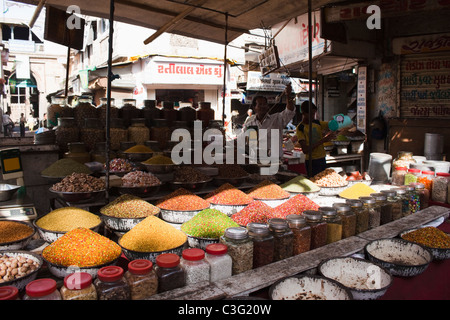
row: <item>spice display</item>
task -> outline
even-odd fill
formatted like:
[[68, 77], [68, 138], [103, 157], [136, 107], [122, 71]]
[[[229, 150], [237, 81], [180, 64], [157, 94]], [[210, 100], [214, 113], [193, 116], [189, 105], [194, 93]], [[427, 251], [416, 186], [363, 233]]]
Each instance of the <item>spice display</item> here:
[[429, 191], [427, 192], [431, 193], [432, 185], [433, 180], [435, 176], [435, 172], [433, 171], [422, 171], [422, 172], [417, 181], [419, 183], [425, 184], [424, 185], [424, 187]]
[[14, 280], [23, 277], [36, 270], [39, 266], [38, 262], [35, 260], [22, 255], [15, 255], [11, 256], [6, 253], [0, 253], [0, 283]]
[[282, 260], [292, 256], [293, 254], [293, 244], [294, 236], [292, 231], [289, 227], [289, 225], [285, 219], [277, 218], [273, 218], [268, 221], [270, 231], [274, 238], [274, 261]]
[[210, 206], [210, 203], [202, 198], [183, 188], [178, 188], [178, 189], [167, 195], [160, 200], [156, 204], [160, 209], [178, 211], [194, 211], [206, 209]]
[[182, 167], [175, 168], [173, 175], [174, 175], [173, 181], [178, 182], [183, 182], [187, 183], [196, 182], [200, 182], [210, 180], [210, 177], [206, 175], [194, 168], [190, 166], [180, 166]]
[[218, 177], [229, 178], [237, 178], [244, 177], [249, 175], [240, 165], [232, 164], [220, 164], [216, 166], [218, 169]]
[[345, 178], [340, 175], [334, 170], [330, 168], [328, 168], [323, 171], [317, 174], [313, 177], [312, 176], [311, 181], [320, 187], [337, 187], [346, 186], [348, 183]]
[[311, 192], [315, 192], [320, 190], [320, 187], [314, 183], [312, 181], [301, 175], [297, 176], [292, 179], [281, 185], [281, 189], [282, 188], [286, 191], [293, 193]]
[[132, 141], [139, 145], [143, 145], [146, 141], [150, 140], [150, 129], [145, 126], [145, 119], [132, 119], [131, 122], [131, 126], [128, 127], [128, 141]]
[[205, 262], [205, 251], [201, 249], [197, 248], [189, 248], [182, 251], [182, 257], [180, 261], [180, 265], [185, 273], [185, 281], [187, 285], [203, 281], [209, 281], [210, 273], [210, 266], [206, 260]]
[[253, 269], [253, 241], [249, 237], [247, 229], [242, 227], [230, 227], [225, 230], [224, 235], [220, 237], [220, 242], [227, 245], [229, 254], [232, 259], [232, 274], [234, 275]]
[[57, 183], [52, 186], [52, 190], [56, 191], [65, 192], [87, 192], [100, 191], [105, 190], [105, 181], [101, 179], [82, 173], [73, 173], [67, 176], [60, 181], [62, 182]]
[[66, 276], [64, 279], [63, 285], [60, 290], [61, 295], [63, 300], [97, 300], [97, 292], [92, 280], [92, 276], [88, 273], [84, 272], [76, 272]]
[[36, 221], [36, 225], [41, 228], [47, 230], [59, 232], [66, 232], [80, 227], [90, 229], [100, 225], [101, 221], [99, 216], [89, 212], [80, 208], [72, 207], [62, 207], [54, 210], [40, 218]]
[[160, 185], [162, 184], [160, 180], [156, 176], [151, 173], [149, 173], [142, 171], [133, 171], [128, 173], [122, 177], [122, 186], [127, 187], [140, 187], [153, 186]]
[[206, 246], [205, 251], [205, 261], [209, 263], [210, 267], [210, 282], [214, 282], [220, 280], [225, 279], [232, 276], [232, 260], [228, 252], [228, 247], [221, 243], [214, 243]]
[[347, 188], [340, 193], [339, 192], [339, 196], [345, 199], [358, 199], [361, 197], [368, 196], [372, 193], [376, 192], [374, 189], [367, 185], [359, 182]]
[[143, 164], [156, 165], [170, 165], [174, 164], [171, 158], [163, 155], [161, 154], [157, 154], [143, 162], [142, 162]]
[[257, 268], [271, 263], [274, 261], [275, 246], [275, 242], [274, 237], [271, 233], [268, 224], [264, 223], [251, 222], [247, 225], [248, 233], [250, 238], [253, 242], [253, 268]]
[[171, 290], [181, 287], [185, 286], [185, 274], [184, 270], [180, 267], [180, 258], [178, 255], [171, 253], [166, 253], [156, 256], [156, 264], [155, 271], [158, 278], [158, 293], [160, 293]]
[[148, 147], [143, 144], [137, 144], [125, 150], [124, 153], [153, 153], [153, 151], [152, 149]]
[[252, 222], [263, 223], [267, 223], [269, 219], [274, 217], [273, 212], [273, 208], [266, 204], [260, 201], [253, 201], [248, 205], [238, 212], [232, 215], [231, 218], [233, 221], [242, 226], [246, 226]]
[[79, 140], [80, 127], [76, 125], [74, 118], [70, 118], [66, 117], [67, 118], [58, 118], [58, 125], [55, 130], [55, 141], [59, 148], [61, 152], [68, 152], [68, 144], [72, 142], [78, 142]]
[[33, 228], [27, 224], [10, 220], [0, 220], [0, 244], [5, 243], [21, 240], [31, 236], [34, 232]]
[[396, 191], [394, 190], [382, 190], [381, 193], [386, 194], [387, 198], [388, 199], [386, 201], [390, 204], [392, 212], [392, 220], [396, 220], [402, 217], [402, 204], [401, 200], [397, 195]]
[[405, 179], [404, 183], [405, 185], [409, 185], [412, 183], [418, 182], [417, 181], [420, 174], [420, 170], [418, 169], [408, 169], [407, 173], [405, 175]]
[[120, 196], [111, 202], [100, 209], [100, 213], [109, 216], [119, 218], [142, 218], [158, 214], [160, 210], [156, 207], [148, 202], [136, 196], [128, 194], [125, 194]]
[[336, 210], [338, 215], [340, 216], [342, 224], [342, 239], [344, 239], [355, 235], [356, 233], [356, 215], [352, 210], [350, 206], [350, 205], [343, 203], [345, 204], [340, 203], [336, 203], [332, 205]]
[[393, 170], [391, 181], [392, 185], [404, 185], [405, 183], [405, 176], [407, 172], [407, 168], [405, 167], [398, 167]]
[[65, 158], [58, 160], [42, 171], [41, 170], [41, 175], [51, 177], [64, 177], [73, 173], [81, 173], [90, 174], [93, 172], [87, 166], [75, 160], [68, 158]]
[[434, 201], [445, 203], [449, 200], [447, 198], [450, 181], [450, 174], [448, 173], [442, 173], [438, 172], [432, 182], [431, 200]]
[[107, 266], [100, 269], [97, 274], [97, 278], [95, 281], [95, 285], [97, 290], [98, 300], [131, 300], [131, 293], [130, 288], [124, 276], [124, 271], [122, 267], [116, 266]]
[[422, 210], [428, 207], [429, 206], [430, 194], [429, 190], [426, 188], [425, 188], [424, 184], [420, 183], [412, 183], [414, 184], [410, 184], [415, 187], [415, 190], [419, 196], [420, 207], [419, 210]]
[[349, 204], [353, 212], [355, 213], [356, 217], [355, 234], [358, 234], [367, 230], [368, 230], [369, 226], [369, 213], [368, 209], [364, 206], [362, 201], [354, 199], [348, 199], [345, 203]]
[[368, 211], [369, 221], [369, 229], [372, 229], [376, 227], [380, 226], [380, 217], [381, 215], [380, 208], [376, 206], [376, 201], [374, 198], [370, 197], [360, 197], [360, 199], [363, 203], [364, 204], [364, 208]]
[[327, 244], [329, 244], [338, 241], [342, 239], [342, 221], [335, 208], [329, 207], [322, 207], [318, 210], [322, 213], [323, 217], [323, 220], [326, 222], [327, 226]]
[[260, 183], [248, 191], [247, 194], [255, 199], [265, 199], [269, 200], [274, 199], [286, 199], [291, 195], [287, 191], [283, 190], [280, 186], [269, 180], [265, 180]]
[[128, 172], [134, 170], [135, 168], [134, 164], [129, 161], [130, 160], [119, 158], [115, 158], [111, 160], [110, 159], [109, 167], [109, 171], [114, 173], [115, 172]]
[[155, 272], [153, 268], [153, 264], [151, 261], [143, 259], [139, 259], [128, 262], [128, 269], [124, 276], [129, 286], [132, 300], [143, 300], [157, 293], [158, 287], [158, 279]]
[[429, 247], [433, 248], [450, 249], [450, 236], [446, 233], [439, 229], [435, 227], [426, 227], [420, 228], [410, 232], [406, 233], [401, 236], [405, 240], [413, 242]]
[[387, 201], [387, 195], [383, 193], [374, 193], [369, 196], [373, 197], [376, 201], [376, 206], [379, 207], [380, 213], [380, 225], [382, 225], [388, 223], [392, 221], [392, 205], [391, 203]]
[[118, 244], [127, 249], [140, 252], [156, 252], [168, 250], [176, 248], [184, 244], [187, 240], [187, 236], [182, 232], [173, 226], [154, 216], [149, 216], [140, 222], [122, 236]]
[[121, 253], [121, 249], [119, 245], [113, 241], [89, 229], [83, 228], [76, 228], [66, 233], [51, 244], [43, 249], [42, 256], [48, 261], [54, 264], [67, 267], [71, 266], [86, 267], [97, 266], [112, 262], [119, 257]]
[[286, 219], [293, 233], [293, 255], [297, 255], [310, 250], [311, 242], [311, 227], [307, 225], [305, 218], [299, 215], [287, 215]]
[[411, 214], [415, 213], [420, 210], [420, 196], [414, 186], [410, 185], [406, 186], [405, 187], [406, 191], [407, 191], [406, 195], [408, 196], [409, 202], [409, 210]]
[[57, 284], [55, 280], [50, 278], [43, 278], [34, 280], [27, 284], [25, 288], [25, 294], [22, 300], [62, 300], [61, 294], [57, 289]]
[[232, 185], [228, 183], [225, 183], [218, 188], [211, 192], [205, 196], [205, 200], [209, 202], [214, 204], [231, 205], [247, 205], [254, 201], [254, 199], [242, 191]]
[[303, 215], [306, 219], [307, 224], [311, 227], [311, 250], [324, 246], [327, 242], [327, 223], [323, 221], [322, 213], [318, 211], [314, 210], [308, 210], [303, 213]]
[[186, 222], [181, 225], [181, 230], [190, 236], [206, 238], [218, 238], [223, 235], [226, 229], [232, 227], [236, 227], [240, 226], [229, 217], [225, 214], [218, 210], [214, 209], [205, 209], [196, 214], [193, 218]]
[[294, 214], [300, 214], [307, 210], [319, 210], [319, 205], [314, 202], [304, 195], [300, 194], [299, 193], [285, 202], [273, 208], [273, 216], [279, 218], [285, 219], [287, 215]]

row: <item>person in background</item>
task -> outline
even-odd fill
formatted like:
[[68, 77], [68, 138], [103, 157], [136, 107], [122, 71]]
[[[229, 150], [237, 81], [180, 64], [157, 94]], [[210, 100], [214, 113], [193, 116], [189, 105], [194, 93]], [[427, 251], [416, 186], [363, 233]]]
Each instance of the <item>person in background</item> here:
[[12, 131], [14, 127], [14, 123], [10, 117], [10, 111], [8, 111], [4, 113], [2, 117], [3, 126], [3, 130], [4, 134], [5, 137], [12, 136]]
[[23, 112], [22, 114], [21, 112], [20, 121], [19, 119], [20, 131], [20, 137], [25, 137], [25, 127], [26, 119]]
[[33, 115], [34, 114], [30, 113], [27, 123], [27, 127], [28, 126], [30, 131], [33, 131], [34, 127], [34, 120]]
[[244, 124], [249, 120], [253, 113], [253, 111], [250, 107], [247, 111], [247, 116], [244, 122]]
[[[296, 135], [292, 137], [292, 141], [299, 144], [306, 157], [305, 163], [309, 178], [326, 169], [326, 153], [323, 144], [336, 138], [336, 133], [328, 129], [328, 122], [316, 120], [317, 107], [308, 101], [304, 101], [300, 107], [302, 119], [296, 129]], [[310, 136], [309, 131], [309, 113], [312, 112], [312, 141], [309, 140]], [[310, 152], [311, 150], [312, 167], [312, 171], [309, 173], [309, 158]]]
[[44, 113], [43, 115], [43, 119], [40, 121], [39, 126], [39, 127], [43, 127], [46, 128], [47, 126], [47, 113]]

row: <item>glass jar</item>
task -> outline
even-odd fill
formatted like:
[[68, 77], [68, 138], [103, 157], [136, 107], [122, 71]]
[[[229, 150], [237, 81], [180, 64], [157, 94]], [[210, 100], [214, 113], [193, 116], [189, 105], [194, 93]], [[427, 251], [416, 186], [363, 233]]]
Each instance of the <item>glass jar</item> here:
[[19, 290], [14, 286], [2, 286], [4, 287], [0, 287], [0, 301], [3, 300], [20, 300], [19, 294]]
[[94, 282], [94, 284], [97, 289], [97, 295], [99, 300], [131, 300], [131, 295], [130, 288], [127, 282], [124, 277], [124, 271], [122, 267], [116, 266], [108, 266], [100, 268], [97, 274], [97, 278]]
[[128, 141], [128, 130], [124, 127], [123, 120], [119, 118], [112, 118], [110, 121], [110, 149], [115, 151], [120, 150], [120, 143]]
[[421, 183], [412, 183], [414, 184], [410, 184], [415, 187], [415, 191], [418, 193], [419, 197], [419, 201], [420, 205], [419, 210], [422, 210], [428, 207], [429, 206], [430, 194], [428, 189], [424, 187], [426, 186], [425, 185]]
[[392, 221], [392, 205], [391, 203], [387, 201], [387, 195], [383, 193], [379, 192], [381, 193], [374, 193], [370, 194], [370, 197], [373, 197], [376, 201], [376, 206], [379, 207], [380, 213], [380, 225], [382, 225], [388, 223]]
[[297, 255], [310, 250], [311, 244], [311, 226], [307, 225], [306, 220], [303, 216], [296, 214], [291, 214], [286, 216], [286, 219], [292, 231], [294, 236], [293, 245], [293, 255]]
[[132, 119], [131, 126], [128, 127], [128, 140], [134, 142], [139, 145], [144, 145], [144, 143], [150, 139], [150, 130], [149, 128], [145, 126], [145, 120], [144, 118], [140, 118], [138, 119]]
[[256, 268], [272, 263], [274, 260], [275, 240], [269, 229], [269, 225], [263, 223], [252, 222], [247, 224], [248, 233], [253, 242], [253, 268]]
[[145, 119], [145, 125], [149, 128], [150, 128], [155, 125], [154, 124], [154, 119], [159, 119], [162, 117], [161, 110], [156, 107], [157, 101], [155, 100], [144, 100], [144, 106], [142, 109], [142, 114]]
[[405, 183], [405, 176], [407, 172], [408, 169], [405, 167], [396, 167], [398, 168], [394, 168], [394, 170], [392, 174], [391, 183], [393, 185], [404, 185]]
[[185, 280], [187, 285], [203, 281], [209, 281], [210, 273], [210, 265], [204, 260], [205, 256], [204, 250], [197, 248], [190, 248], [183, 250], [181, 259], [180, 264], [183, 269], [185, 273]]
[[60, 153], [68, 152], [68, 144], [74, 142], [79, 142], [79, 135], [80, 131], [78, 126], [77, 126], [74, 118], [58, 118], [58, 125], [55, 131], [55, 141], [59, 148]]
[[119, 118], [123, 119], [124, 125], [127, 129], [130, 125], [131, 127], [132, 119], [138, 118], [141, 118], [141, 110], [136, 107], [136, 100], [134, 99], [123, 99], [122, 101], [122, 105], [119, 109]]
[[435, 172], [433, 171], [422, 171], [421, 174], [416, 182], [424, 184], [425, 187], [431, 195], [432, 186], [432, 183], [435, 176]]
[[398, 197], [397, 198], [397, 193], [395, 190], [391, 189], [392, 190], [382, 190], [381, 193], [385, 194], [387, 198], [387, 203], [389, 203], [391, 207], [392, 215], [392, 221], [400, 219], [402, 216], [402, 203]]
[[407, 173], [405, 175], [405, 180], [404, 184], [407, 185], [417, 182], [418, 178], [419, 178], [420, 174], [421, 171], [418, 169], [408, 169]]
[[[104, 98], [100, 98], [100, 104], [97, 108], [97, 112], [99, 120], [100, 125], [104, 127], [106, 126], [106, 121], [107, 101], [107, 97], [102, 97]], [[119, 118], [119, 110], [115, 105], [115, 99], [111, 97], [110, 108], [110, 117], [109, 115], [110, 120], [112, 119]]]
[[419, 194], [413, 185], [407, 185], [409, 186], [405, 186], [405, 188], [407, 192], [406, 194], [407, 194], [409, 201], [409, 209], [411, 214], [415, 213], [420, 210], [420, 196]]
[[162, 104], [162, 111], [161, 109], [162, 118], [166, 120], [169, 127], [172, 127], [173, 123], [173, 122], [177, 121], [178, 115], [178, 109], [177, 111], [174, 107], [174, 103], [170, 101], [163, 101]]
[[86, 150], [86, 146], [85, 146], [84, 142], [70, 142], [72, 143], [68, 143], [68, 147], [69, 151], [65, 153], [64, 154], [64, 158], [69, 158], [83, 164], [90, 161], [91, 160], [90, 155]]
[[158, 278], [158, 293], [169, 291], [173, 289], [185, 286], [185, 274], [183, 270], [180, 265], [180, 257], [173, 253], [166, 253], [156, 256], [156, 264], [155, 271]]
[[98, 118], [86, 118], [83, 126], [80, 131], [80, 139], [85, 145], [88, 151], [94, 150], [96, 143], [101, 142], [105, 142], [106, 138], [105, 131]]
[[210, 268], [210, 276], [209, 278], [210, 282], [213, 282], [231, 277], [232, 275], [232, 260], [228, 252], [228, 247], [221, 243], [214, 243], [206, 246], [205, 249], [205, 261], [209, 262]]
[[445, 203], [449, 201], [448, 196], [448, 192], [450, 181], [450, 174], [448, 173], [444, 173], [438, 172], [433, 180], [432, 185], [431, 200], [434, 201], [438, 202]]
[[274, 238], [274, 261], [279, 261], [291, 257], [293, 254], [293, 247], [294, 235], [287, 222], [285, 219], [277, 218], [268, 219], [269, 229]]
[[253, 242], [250, 238], [248, 234], [248, 230], [243, 227], [231, 227], [226, 229], [224, 235], [220, 237], [220, 242], [228, 246], [228, 252], [231, 257], [233, 262], [232, 267], [232, 274], [234, 275], [253, 269]]
[[25, 294], [22, 300], [62, 300], [61, 294], [57, 289], [57, 284], [55, 280], [48, 278], [44, 278], [40, 279], [34, 280], [27, 284], [25, 288]]
[[192, 127], [194, 123], [194, 122], [197, 118], [196, 114], [196, 110], [190, 106], [186, 106], [181, 108], [180, 108], [178, 112], [179, 119], [180, 121], [184, 121], [187, 123], [188, 127]]
[[92, 280], [92, 276], [88, 273], [84, 272], [77, 272], [70, 274], [65, 277], [63, 285], [60, 290], [61, 295], [63, 300], [97, 300], [97, 292]]
[[360, 197], [359, 199], [363, 202], [364, 208], [368, 211], [369, 217], [369, 222], [368, 226], [370, 230], [377, 227], [380, 226], [380, 208], [376, 206], [376, 201], [374, 198], [370, 197]]
[[158, 291], [158, 279], [155, 272], [153, 268], [153, 264], [151, 261], [143, 259], [136, 259], [128, 263], [128, 269], [125, 274], [125, 278], [130, 288], [131, 298], [133, 300], [143, 300], [157, 293]]
[[342, 239], [342, 220], [338, 214], [335, 208], [331, 207], [320, 207], [319, 210], [322, 214], [323, 218], [327, 225], [327, 244], [333, 243]]
[[354, 213], [349, 205], [345, 203], [336, 203], [332, 205], [336, 210], [338, 215], [340, 216], [342, 223], [342, 239], [344, 239], [355, 235], [356, 233], [356, 214]]
[[47, 108], [47, 127], [50, 128], [56, 127], [58, 124], [58, 120], [63, 114], [63, 109], [66, 105], [65, 98], [64, 96], [52, 96], [50, 105]]
[[83, 127], [85, 123], [85, 119], [87, 119], [96, 118], [98, 121], [98, 111], [96, 107], [92, 104], [92, 97], [85, 95], [79, 97], [77, 102], [74, 108], [74, 116], [76, 124], [79, 128]]
[[393, 168], [399, 167], [403, 167], [410, 168], [410, 164], [415, 163], [416, 163], [416, 161], [413, 157], [413, 153], [408, 151], [399, 151], [396, 158], [393, 161]]
[[359, 234], [360, 233], [368, 230], [369, 226], [369, 213], [368, 208], [364, 207], [363, 202], [357, 199], [347, 199], [345, 203], [349, 204], [353, 212], [355, 213], [356, 217], [355, 234]]
[[411, 214], [410, 209], [409, 202], [409, 198], [408, 193], [405, 186], [401, 188], [396, 188], [395, 190], [397, 193], [397, 197], [401, 203], [402, 205], [402, 218]]
[[323, 220], [322, 213], [318, 211], [312, 210], [305, 210], [302, 214], [306, 219], [307, 224], [311, 227], [311, 250], [324, 246], [327, 242], [327, 224]]
[[209, 102], [200, 102], [200, 106], [196, 111], [196, 119], [202, 121], [202, 127], [205, 128], [209, 126], [209, 122], [215, 118], [215, 113], [213, 109], [211, 107], [211, 103]]
[[158, 146], [160, 150], [165, 150], [168, 145], [168, 143], [171, 139], [171, 135], [169, 125], [168, 127], [168, 122], [164, 119], [153, 119], [154, 125], [151, 129], [150, 134], [151, 139], [155, 141], [158, 141]]

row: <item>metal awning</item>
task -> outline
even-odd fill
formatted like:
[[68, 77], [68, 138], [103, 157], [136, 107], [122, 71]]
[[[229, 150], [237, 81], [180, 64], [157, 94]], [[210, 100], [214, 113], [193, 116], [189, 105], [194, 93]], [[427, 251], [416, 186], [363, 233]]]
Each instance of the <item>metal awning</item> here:
[[[278, 23], [286, 21], [308, 12], [308, 0], [302, 0], [179, 0], [115, 0], [114, 20], [157, 30], [224, 44], [225, 40], [225, 30], [227, 25], [227, 36], [228, 42], [251, 30], [263, 27], [268, 28]], [[88, 15], [108, 19], [110, 11], [110, 0], [46, 0], [44, 5], [53, 6], [65, 11], [69, 6], [74, 5], [79, 7], [82, 15]], [[312, 2], [312, 10], [336, 1], [324, 0], [316, 0]], [[17, 0], [21, 2], [36, 5], [43, 4], [38, 0]], [[152, 34], [152, 30], [147, 34], [142, 34], [142, 41], [147, 40]], [[227, 13], [228, 19], [224, 18]]]

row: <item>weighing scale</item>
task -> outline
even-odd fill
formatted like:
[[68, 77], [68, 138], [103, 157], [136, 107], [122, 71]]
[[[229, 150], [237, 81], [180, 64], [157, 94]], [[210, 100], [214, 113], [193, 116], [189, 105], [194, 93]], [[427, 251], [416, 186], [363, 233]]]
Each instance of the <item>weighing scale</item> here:
[[6, 181], [7, 180], [16, 179], [16, 185], [21, 186], [21, 188], [13, 195], [11, 199], [4, 201], [0, 201], [0, 220], [12, 220], [27, 221], [36, 219], [37, 216], [37, 212], [31, 198], [26, 195], [24, 191], [23, 169], [21, 159], [20, 150], [17, 148], [0, 149], [0, 164], [2, 176], [2, 180]]

